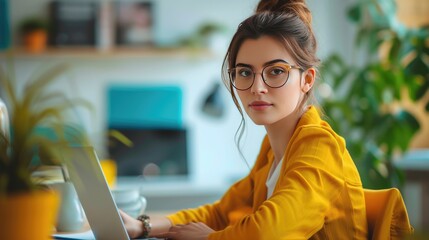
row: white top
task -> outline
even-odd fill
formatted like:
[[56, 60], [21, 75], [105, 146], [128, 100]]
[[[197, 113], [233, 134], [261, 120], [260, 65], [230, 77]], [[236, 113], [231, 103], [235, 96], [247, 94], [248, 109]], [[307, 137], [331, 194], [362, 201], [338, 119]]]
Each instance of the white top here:
[[279, 178], [281, 168], [283, 160], [283, 157], [275, 167], [273, 163], [271, 166], [271, 168], [269, 174], [267, 178], [266, 184], [267, 190], [267, 199], [269, 199], [272, 195], [277, 182]]

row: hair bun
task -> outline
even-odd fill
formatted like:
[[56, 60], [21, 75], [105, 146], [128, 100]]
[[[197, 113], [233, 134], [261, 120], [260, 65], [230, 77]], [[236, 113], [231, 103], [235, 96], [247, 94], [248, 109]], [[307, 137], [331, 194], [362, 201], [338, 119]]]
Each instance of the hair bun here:
[[291, 13], [296, 15], [300, 17], [303, 21], [309, 25], [311, 25], [312, 19], [311, 13], [306, 4], [305, 0], [260, 0], [259, 4], [258, 4], [256, 9], [256, 13], [264, 12], [265, 11], [285, 13]]

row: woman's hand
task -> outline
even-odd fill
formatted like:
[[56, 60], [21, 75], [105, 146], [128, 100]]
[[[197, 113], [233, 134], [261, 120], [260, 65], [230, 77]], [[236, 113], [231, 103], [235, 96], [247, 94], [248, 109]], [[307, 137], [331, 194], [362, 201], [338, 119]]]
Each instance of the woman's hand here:
[[128, 234], [130, 238], [136, 238], [141, 236], [143, 232], [143, 227], [142, 222], [130, 216], [121, 210], [119, 210], [119, 212], [121, 216]]
[[164, 233], [156, 237], [178, 240], [207, 240], [210, 233], [214, 232], [214, 230], [210, 228], [206, 225], [203, 223], [199, 222], [197, 223], [191, 223], [184, 225], [176, 225], [171, 227], [167, 233]]

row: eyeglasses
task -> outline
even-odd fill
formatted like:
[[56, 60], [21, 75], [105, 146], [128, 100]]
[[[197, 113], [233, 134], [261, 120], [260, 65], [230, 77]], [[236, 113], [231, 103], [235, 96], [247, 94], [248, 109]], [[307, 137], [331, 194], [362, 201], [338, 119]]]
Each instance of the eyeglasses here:
[[[285, 63], [274, 63], [276, 64], [268, 65], [263, 68], [261, 75], [263, 80], [266, 85], [272, 88], [279, 88], [285, 85], [288, 80], [291, 69], [298, 69], [302, 70], [302, 68]], [[239, 66], [228, 70], [230, 81], [235, 88], [242, 91], [250, 89], [254, 83], [255, 78], [256, 74], [251, 67], [244, 66]]]

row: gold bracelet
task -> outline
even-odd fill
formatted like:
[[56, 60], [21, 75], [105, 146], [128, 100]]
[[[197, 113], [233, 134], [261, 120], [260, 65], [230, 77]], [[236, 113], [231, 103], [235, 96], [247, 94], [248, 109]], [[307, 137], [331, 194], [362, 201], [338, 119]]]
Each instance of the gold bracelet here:
[[143, 223], [144, 230], [143, 231], [142, 237], [145, 238], [149, 237], [150, 232], [152, 228], [152, 226], [150, 222], [150, 217], [147, 215], [143, 214], [137, 217], [137, 219]]

